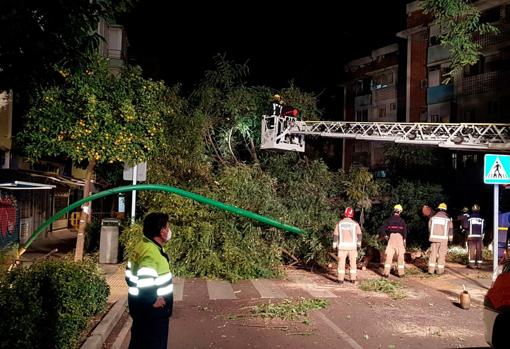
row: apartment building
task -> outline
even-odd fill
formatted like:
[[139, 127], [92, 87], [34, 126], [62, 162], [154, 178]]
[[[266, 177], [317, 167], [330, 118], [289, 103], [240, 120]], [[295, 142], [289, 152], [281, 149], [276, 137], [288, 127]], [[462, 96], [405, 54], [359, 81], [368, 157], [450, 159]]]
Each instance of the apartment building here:
[[[360, 121], [395, 121], [445, 123], [450, 122], [472, 122], [483, 123], [510, 122], [510, 86], [507, 82], [510, 77], [510, 0], [481, 0], [472, 2], [481, 12], [481, 21], [491, 23], [499, 29], [499, 34], [488, 34], [475, 36], [475, 41], [482, 45], [480, 60], [476, 65], [467, 67], [461, 72], [445, 83], [446, 74], [450, 68], [451, 57], [448, 48], [440, 45], [441, 28], [433, 23], [431, 16], [424, 15], [417, 0], [406, 5], [406, 28], [395, 34], [400, 45], [392, 45], [382, 49], [373, 51], [371, 56], [359, 58], [348, 63], [345, 68], [350, 74], [350, 80], [345, 85], [346, 91], [344, 119]], [[383, 161], [381, 148], [385, 143], [346, 141], [344, 153], [344, 168], [354, 165], [368, 166], [373, 169], [381, 167]], [[480, 153], [473, 152], [451, 151], [453, 169], [479, 163], [483, 157]], [[392, 71], [385, 79], [379, 75]]]
[[[345, 120], [361, 122], [390, 122], [398, 120], [399, 108], [399, 44], [393, 44], [372, 51], [370, 56], [363, 57], [349, 62], [345, 67], [346, 72], [350, 75], [350, 79], [345, 85]], [[361, 166], [375, 168], [383, 165], [383, 149], [384, 143], [376, 141], [344, 140], [344, 167]]]

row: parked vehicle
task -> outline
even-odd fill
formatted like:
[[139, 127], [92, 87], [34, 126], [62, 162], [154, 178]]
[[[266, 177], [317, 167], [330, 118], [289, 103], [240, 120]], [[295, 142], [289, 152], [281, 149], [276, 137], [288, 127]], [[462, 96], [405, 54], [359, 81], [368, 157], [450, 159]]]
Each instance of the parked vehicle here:
[[510, 327], [510, 261], [507, 261], [503, 267], [503, 270], [485, 296], [484, 303], [483, 319], [485, 330], [485, 338], [488, 344], [497, 349], [510, 347], [510, 340], [508, 336], [508, 330]]

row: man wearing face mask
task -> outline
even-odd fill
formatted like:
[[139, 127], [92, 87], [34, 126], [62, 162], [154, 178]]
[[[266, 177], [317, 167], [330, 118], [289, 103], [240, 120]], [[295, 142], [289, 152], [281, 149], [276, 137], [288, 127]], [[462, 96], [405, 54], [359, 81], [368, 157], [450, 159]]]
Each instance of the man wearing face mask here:
[[167, 349], [169, 321], [173, 308], [173, 289], [172, 276], [169, 266], [169, 259], [163, 248], [164, 244], [171, 239], [171, 232], [168, 221], [168, 215], [163, 213], [151, 213], [144, 218], [143, 231], [143, 238], [135, 247], [128, 264], [125, 276], [128, 287], [128, 301], [130, 314], [133, 319], [131, 333], [130, 349], [144, 348], [153, 349]]

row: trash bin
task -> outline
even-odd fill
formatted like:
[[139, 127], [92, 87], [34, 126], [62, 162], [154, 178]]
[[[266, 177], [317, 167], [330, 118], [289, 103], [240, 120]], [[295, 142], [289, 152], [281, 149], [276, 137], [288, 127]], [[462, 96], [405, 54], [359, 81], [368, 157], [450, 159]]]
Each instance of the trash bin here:
[[99, 258], [99, 263], [114, 264], [118, 263], [118, 247], [119, 225], [119, 220], [111, 218], [106, 218], [101, 221], [100, 241]]

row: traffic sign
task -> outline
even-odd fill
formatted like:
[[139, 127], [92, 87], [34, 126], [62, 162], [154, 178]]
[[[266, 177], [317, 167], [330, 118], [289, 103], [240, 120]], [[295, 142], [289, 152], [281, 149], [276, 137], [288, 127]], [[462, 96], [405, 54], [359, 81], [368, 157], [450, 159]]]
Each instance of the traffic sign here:
[[[142, 182], [146, 181], [147, 169], [147, 162], [145, 162], [137, 164], [137, 182]], [[124, 180], [128, 181], [132, 181], [133, 179], [133, 175], [134, 167], [131, 167], [126, 164], [124, 164], [123, 177]]]
[[510, 155], [504, 155], [486, 154], [484, 160], [484, 183], [489, 184], [510, 184]]

